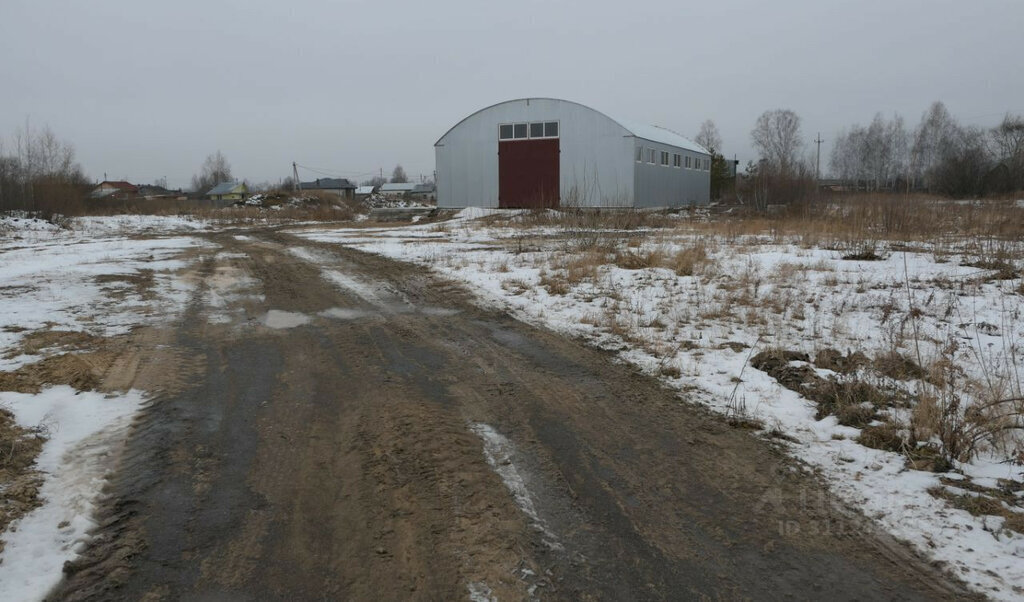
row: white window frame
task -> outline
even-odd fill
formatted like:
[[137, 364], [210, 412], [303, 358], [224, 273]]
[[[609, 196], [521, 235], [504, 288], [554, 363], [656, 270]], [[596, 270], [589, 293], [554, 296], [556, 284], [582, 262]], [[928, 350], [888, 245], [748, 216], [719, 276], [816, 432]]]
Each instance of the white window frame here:
[[682, 155], [678, 153], [673, 153], [672, 164], [673, 168], [681, 168], [682, 162]]
[[648, 148], [647, 163], [652, 165], [657, 163], [656, 158], [657, 160], [656, 149], [652, 148]]
[[661, 151], [660, 156], [660, 165], [666, 167], [670, 165], [669, 161], [670, 157], [670, 153], [667, 151]]
[[[559, 120], [549, 120], [545, 121], [521, 122], [506, 122], [498, 124], [498, 141], [517, 141], [533, 139], [555, 139], [559, 138], [561, 129]], [[548, 124], [555, 123], [558, 134], [551, 136], [544, 135], [540, 136], [531, 136], [531, 126], [535, 124], [542, 124], [542, 131], [546, 132]], [[526, 125], [526, 137], [515, 137], [515, 127], [518, 125]], [[512, 129], [512, 138], [502, 138], [501, 133], [501, 128], [509, 125]]]
[[686, 169], [691, 169], [692, 161], [691, 156], [687, 155], [686, 155], [684, 160], [685, 168]]
[[637, 146], [636, 149], [637, 150], [636, 157], [636, 163], [643, 163], [644, 159], [645, 147], [641, 146]]

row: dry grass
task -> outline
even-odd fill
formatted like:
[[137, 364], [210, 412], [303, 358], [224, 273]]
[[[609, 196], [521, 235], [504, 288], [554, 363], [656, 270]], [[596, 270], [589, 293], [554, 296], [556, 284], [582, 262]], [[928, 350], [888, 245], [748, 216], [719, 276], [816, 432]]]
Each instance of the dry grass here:
[[703, 240], [699, 240], [689, 246], [683, 247], [670, 256], [667, 261], [667, 266], [680, 276], [691, 276], [697, 274], [709, 261], [709, 257], [707, 244]]
[[628, 208], [582, 208], [564, 207], [556, 211], [541, 210], [528, 213], [518, 218], [517, 223], [525, 228], [542, 227], [554, 227], [569, 230], [607, 230], [630, 231], [649, 228], [666, 228], [674, 226], [679, 221], [675, 215], [680, 210], [664, 211], [647, 211]]
[[631, 270], [650, 268], [664, 268], [669, 269], [679, 276], [691, 276], [700, 272], [710, 261], [707, 243], [702, 240], [697, 240], [681, 248], [674, 250], [665, 245], [660, 245], [654, 248], [633, 250], [628, 248], [618, 250], [613, 254], [612, 263], [618, 267]]
[[777, 237], [798, 237], [809, 246], [827, 246], [831, 243], [845, 241], [930, 241], [941, 234], [963, 237], [977, 236], [1013, 240], [1024, 236], [1024, 208], [1016, 206], [1013, 201], [991, 200], [956, 202], [922, 195], [850, 194], [826, 197], [819, 201], [790, 206], [786, 211], [771, 216], [745, 215], [713, 219], [697, 224], [696, 228], [732, 237], [767, 234]]
[[667, 255], [665, 249], [661, 247], [645, 251], [637, 251], [623, 250], [616, 253], [612, 261], [616, 266], [624, 269], [633, 270], [649, 268], [662, 267], [665, 263]]

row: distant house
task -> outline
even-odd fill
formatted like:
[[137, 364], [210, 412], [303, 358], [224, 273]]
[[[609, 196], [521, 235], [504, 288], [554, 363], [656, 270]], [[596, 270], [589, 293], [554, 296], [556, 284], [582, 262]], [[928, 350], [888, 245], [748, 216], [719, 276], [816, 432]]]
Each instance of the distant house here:
[[371, 185], [366, 185], [364, 186], [360, 186], [355, 189], [354, 194], [356, 199], [362, 199], [367, 197], [371, 195], [375, 192], [375, 187]]
[[134, 185], [125, 181], [102, 181], [90, 194], [90, 199], [117, 198], [133, 197], [138, 195], [139, 189]]
[[309, 182], [300, 182], [300, 189], [303, 191], [315, 191], [335, 194], [342, 198], [352, 199], [357, 188], [355, 184], [344, 178], [322, 178]]
[[148, 200], [157, 199], [182, 199], [186, 197], [181, 190], [171, 190], [161, 186], [155, 185], [143, 185], [138, 188], [138, 195]]
[[416, 190], [417, 184], [413, 183], [386, 183], [381, 185], [378, 191], [381, 194], [385, 196], [402, 197], [412, 193]]
[[422, 184], [417, 184], [413, 190], [408, 193], [408, 196], [422, 201], [429, 200], [434, 200], [436, 197], [436, 189], [433, 183], [424, 183]]
[[207, 198], [211, 200], [244, 200], [248, 195], [248, 189], [244, 182], [224, 182], [217, 185], [206, 193]]

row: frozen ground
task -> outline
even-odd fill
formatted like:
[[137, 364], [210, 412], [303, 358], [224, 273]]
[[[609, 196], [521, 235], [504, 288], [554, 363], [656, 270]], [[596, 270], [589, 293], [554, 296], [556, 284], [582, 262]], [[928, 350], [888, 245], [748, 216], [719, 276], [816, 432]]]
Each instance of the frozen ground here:
[[[45, 221], [10, 217], [0, 219], [0, 371], [11, 371], [66, 350], [60, 345], [23, 347], [26, 337], [63, 331], [101, 339], [125, 334], [138, 326], [164, 323], [180, 315], [192, 293], [193, 283], [178, 276], [187, 263], [180, 257], [184, 252], [207, 245], [187, 234], [209, 226], [191, 219], [130, 216], [111, 218], [81, 218], [58, 227]], [[92, 511], [110, 465], [110, 457], [125, 435], [125, 429], [143, 402], [143, 393], [134, 390], [115, 395], [56, 386], [43, 389], [39, 394], [0, 392], [0, 405], [12, 412], [17, 422], [24, 427], [40, 427], [47, 438], [34, 468], [42, 474], [41, 506], [15, 521], [2, 536], [6, 545], [0, 557], [0, 600], [41, 600], [61, 576], [62, 565], [80, 550], [92, 525]]]
[[[483, 303], [509, 309], [520, 318], [600, 345], [717, 411], [760, 424], [764, 432], [787, 438], [791, 452], [827, 477], [835, 495], [923, 553], [940, 562], [974, 588], [1000, 600], [1024, 597], [1024, 536], [1005, 527], [1003, 516], [969, 514], [928, 493], [934, 487], [969, 499], [974, 486], [993, 489], [1022, 480], [1021, 465], [1007, 461], [1020, 451], [1019, 439], [1011, 439], [1004, 448], [990, 446], [946, 474], [908, 468], [904, 455], [858, 444], [860, 429], [839, 424], [834, 415], [816, 419], [816, 405], [748, 363], [758, 351], [776, 348], [814, 354], [825, 349], [860, 352], [875, 358], [895, 351], [926, 366], [953, 365], [957, 376], [955, 395], [968, 407], [990, 397], [1019, 396], [1024, 364], [1024, 303], [1020, 279], [992, 280], [990, 270], [963, 265], [979, 260], [966, 249], [939, 247], [887, 252], [881, 261], [847, 260], [836, 250], [800, 247], [780, 240], [754, 237], [724, 239], [677, 230], [625, 236], [612, 232], [596, 244], [616, 247], [587, 255], [578, 249], [595, 244], [590, 235], [481, 219], [493, 212], [469, 209], [450, 222], [400, 228], [309, 230], [300, 235], [317, 241], [341, 244], [426, 266], [453, 279], [469, 284]], [[680, 257], [698, 245], [702, 250], [693, 266], [623, 268], [632, 257]], [[914, 394], [927, 390], [926, 382], [861, 374], [879, 387]], [[907, 421], [910, 409], [896, 405], [881, 412], [886, 419]], [[1003, 504], [1005, 511], [1020, 513], [1020, 491], [1014, 491], [1015, 504]], [[839, 375], [800, 361], [822, 377]]]
[[[182, 310], [191, 293], [191, 284], [173, 275], [185, 265], [178, 257], [184, 250], [204, 245], [200, 240], [181, 234], [201, 227], [199, 222], [180, 218], [157, 218], [150, 216], [128, 216], [109, 218], [79, 218], [68, 228], [59, 228], [41, 220], [7, 219], [0, 221], [0, 370], [12, 370], [40, 358], [34, 355], [12, 354], [26, 334], [41, 330], [78, 331], [101, 337], [124, 334], [134, 326], [172, 318]], [[138, 235], [159, 230], [163, 236], [146, 239]]]

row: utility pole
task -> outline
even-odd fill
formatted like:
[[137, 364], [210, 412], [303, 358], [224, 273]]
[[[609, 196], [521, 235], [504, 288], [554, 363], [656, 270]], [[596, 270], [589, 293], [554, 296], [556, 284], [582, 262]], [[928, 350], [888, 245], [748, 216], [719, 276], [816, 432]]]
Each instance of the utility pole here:
[[818, 132], [817, 137], [814, 141], [817, 146], [816, 175], [816, 185], [820, 185], [820, 155], [821, 145], [824, 140], [820, 136], [820, 132]]
[[293, 160], [293, 192], [299, 193], [298, 192], [300, 188], [299, 183], [299, 179], [297, 171], [297, 164]]

